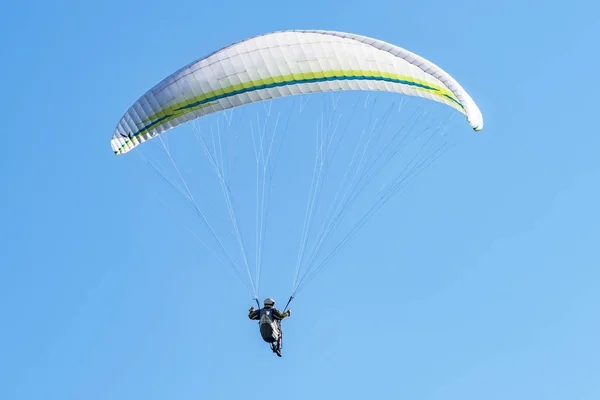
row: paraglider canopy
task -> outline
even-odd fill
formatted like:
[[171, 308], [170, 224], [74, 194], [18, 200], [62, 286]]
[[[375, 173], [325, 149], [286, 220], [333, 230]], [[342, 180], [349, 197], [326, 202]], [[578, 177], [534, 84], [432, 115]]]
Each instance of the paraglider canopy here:
[[137, 100], [118, 123], [110, 143], [115, 154], [126, 153], [145, 141], [180, 124], [211, 113], [250, 103], [291, 95], [344, 90], [385, 91], [420, 97], [447, 104], [464, 114], [475, 131], [483, 129], [483, 119], [480, 111], [467, 92], [446, 72], [426, 59], [404, 49], [382, 41], [363, 36], [343, 32], [305, 30], [301, 31], [280, 31], [250, 38], [226, 47], [188, 65], [169, 76]]

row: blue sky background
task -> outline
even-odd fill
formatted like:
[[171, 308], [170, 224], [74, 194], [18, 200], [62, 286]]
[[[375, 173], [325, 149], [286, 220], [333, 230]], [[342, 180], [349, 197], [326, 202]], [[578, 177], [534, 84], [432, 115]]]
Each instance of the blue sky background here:
[[[105, 1], [14, 2], [4, 6], [0, 28], [4, 153], [0, 160], [2, 191], [0, 205], [0, 399], [250, 399], [273, 395], [289, 399], [322, 398], [467, 399], [600, 399], [600, 271], [600, 205], [597, 114], [598, 26], [596, 2], [379, 1], [374, 3], [306, 1], [288, 6], [282, 1], [208, 3], [203, 2]], [[169, 214], [148, 197], [148, 187], [157, 184], [150, 171], [133, 160], [113, 156], [108, 142], [117, 121], [138, 96], [180, 66], [228, 43], [272, 30], [305, 28], [348, 31], [386, 40], [425, 56], [455, 76], [480, 104], [485, 120], [485, 131], [465, 134], [460, 145], [417, 180], [405, 195], [391, 200], [297, 300], [287, 322], [284, 359], [275, 358], [260, 339], [256, 325], [245, 318], [252, 299], [233, 278], [211, 264], [191, 236], [169, 220]], [[264, 280], [280, 304], [289, 293], [289, 280]], [[272, 242], [273, 257], [288, 256]]]

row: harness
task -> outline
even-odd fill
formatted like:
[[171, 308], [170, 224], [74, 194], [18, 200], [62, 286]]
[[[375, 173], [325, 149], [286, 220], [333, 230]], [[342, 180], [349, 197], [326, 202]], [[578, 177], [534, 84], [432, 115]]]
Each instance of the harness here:
[[[260, 303], [257, 297], [253, 297], [258, 306], [259, 315], [259, 319], [258, 323], [260, 328], [264, 325], [268, 325], [272, 329], [277, 332], [279, 340], [279, 350], [283, 349], [283, 343], [282, 339], [283, 335], [281, 321], [274, 318], [272, 314], [272, 308], [261, 308]], [[295, 296], [290, 296], [288, 301], [283, 312], [285, 314], [289, 305]], [[261, 331], [261, 335], [263, 334], [263, 330], [259, 328]], [[276, 344], [271, 343], [272, 347]], [[264, 336], [262, 337], [266, 340]]]

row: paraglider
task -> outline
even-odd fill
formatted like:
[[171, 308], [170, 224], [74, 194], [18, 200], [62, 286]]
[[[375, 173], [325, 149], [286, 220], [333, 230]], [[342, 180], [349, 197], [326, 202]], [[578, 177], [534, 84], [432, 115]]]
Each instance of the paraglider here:
[[[140, 97], [126, 112], [116, 126], [111, 141], [112, 150], [117, 155], [128, 153], [143, 143], [185, 123], [217, 112], [291, 96], [312, 95], [329, 92], [383, 92], [421, 98], [446, 105], [463, 114], [471, 128], [476, 131], [483, 130], [483, 116], [472, 98], [455, 79], [437, 65], [414, 53], [389, 43], [356, 34], [319, 30], [289, 30], [269, 33], [249, 38], [225, 47], [187, 65], [167, 77]], [[318, 265], [317, 260], [348, 208], [389, 160], [398, 154], [404, 143], [392, 146], [392, 141], [381, 146], [382, 152], [370, 158], [365, 156], [367, 149], [374, 148], [377, 141], [367, 137], [354, 152], [362, 157], [352, 157], [350, 182], [356, 184], [356, 188], [340, 190], [319, 229], [312, 252], [307, 251], [307, 236], [310, 230], [318, 189], [323, 185], [321, 177], [324, 162], [335, 133], [329, 135], [323, 127], [318, 132], [318, 144], [313, 179], [316, 183], [311, 187], [290, 302], [297, 293], [386, 201], [416, 175], [416, 171], [434, 161], [446, 148], [439, 148], [426, 155], [421, 154], [430, 142], [425, 141], [400, 175], [378, 189], [376, 201], [333, 249]], [[267, 173], [271, 147], [263, 146], [264, 135], [259, 135], [260, 144], [255, 144], [257, 182], [256, 191], [256, 272], [253, 276], [246, 247], [242, 239], [222, 154], [220, 132], [213, 134], [213, 152], [201, 137], [201, 143], [221, 186], [231, 224], [227, 231], [239, 249], [242, 262], [234, 261], [214, 228], [198, 205], [169, 151], [166, 151], [182, 182], [181, 196], [208, 228], [220, 251], [226, 255], [219, 261], [229, 266], [257, 299], [262, 256], [264, 203], [258, 207], [266, 189], [259, 190], [259, 172]], [[248, 318], [259, 321], [261, 335], [277, 355], [281, 356], [281, 321], [290, 315], [289, 311], [279, 312], [270, 298], [259, 311], [251, 307]], [[301, 265], [307, 265], [305, 273], [300, 276]]]
[[264, 307], [257, 310], [252, 307], [250, 308], [248, 316], [250, 320], [259, 320], [259, 329], [263, 340], [271, 345], [272, 351], [282, 358], [281, 352], [282, 334], [281, 321], [292, 314], [290, 309], [283, 313], [274, 307], [275, 301], [271, 298], [264, 299]]

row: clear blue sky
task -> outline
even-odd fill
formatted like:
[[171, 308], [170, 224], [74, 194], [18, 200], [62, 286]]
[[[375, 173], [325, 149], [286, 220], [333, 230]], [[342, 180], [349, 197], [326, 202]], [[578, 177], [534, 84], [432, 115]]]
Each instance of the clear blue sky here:
[[[287, 6], [285, 1], [176, 2], [109, 0], [100, 2], [26, 1], [4, 5], [0, 30], [4, 152], [0, 160], [1, 193], [0, 204], [0, 399], [256, 399], [272, 395], [287, 399], [494, 399], [595, 400], [600, 398], [600, 212], [597, 110], [600, 27], [596, 21], [600, 6], [594, 1], [424, 1], [330, 2], [309, 0]], [[167, 211], [148, 196], [148, 185], [156, 184], [149, 169], [113, 155], [108, 142], [117, 121], [139, 95], [180, 66], [233, 41], [274, 30], [307, 28], [347, 31], [382, 39], [422, 54], [453, 74], [475, 98], [484, 113], [485, 130], [466, 134], [461, 143], [416, 182], [406, 194], [389, 202], [296, 301], [286, 327], [284, 358], [273, 357], [259, 337], [256, 325], [245, 317], [252, 300], [233, 278], [212, 265], [189, 234], [170, 222]], [[289, 292], [288, 279], [280, 286], [268, 285], [280, 304]]]

